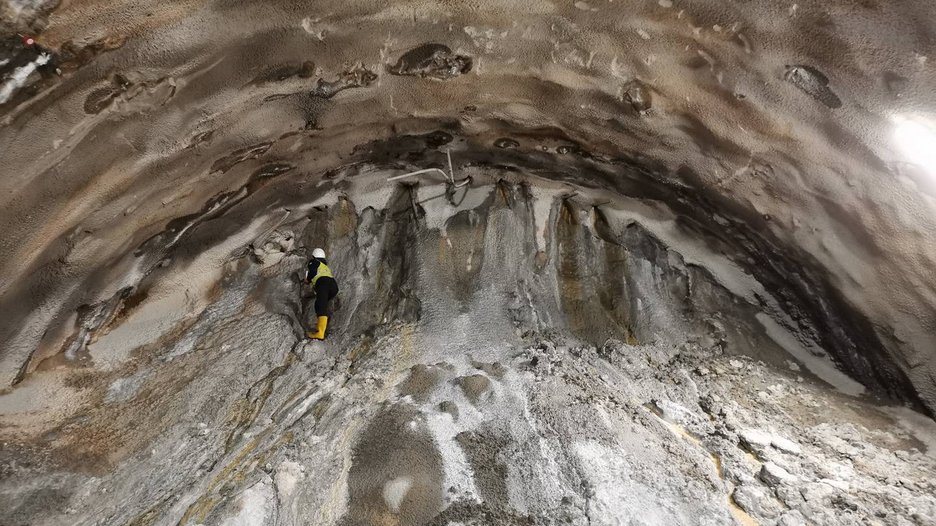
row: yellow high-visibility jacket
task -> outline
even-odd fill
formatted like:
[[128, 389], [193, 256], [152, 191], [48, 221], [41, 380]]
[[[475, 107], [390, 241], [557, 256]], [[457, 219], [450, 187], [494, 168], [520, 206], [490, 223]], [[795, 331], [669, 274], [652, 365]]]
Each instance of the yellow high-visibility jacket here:
[[318, 279], [324, 276], [333, 277], [332, 271], [330, 269], [326, 264], [319, 260], [315, 275], [308, 278], [308, 281], [314, 290], [314, 288]]

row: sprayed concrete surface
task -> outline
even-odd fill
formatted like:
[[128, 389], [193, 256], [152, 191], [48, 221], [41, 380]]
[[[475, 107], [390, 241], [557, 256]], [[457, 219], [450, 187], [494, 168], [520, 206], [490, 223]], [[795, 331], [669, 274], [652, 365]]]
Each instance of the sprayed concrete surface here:
[[[921, 134], [932, 125], [936, 10], [931, 2], [615, 1], [452, 2], [0, 1], [0, 306], [0, 524], [334, 524], [338, 525], [623, 524], [925, 524], [935, 523], [936, 284], [936, 164]], [[314, 314], [300, 275], [312, 247], [324, 246], [342, 287], [324, 344], [302, 338]], [[387, 178], [426, 168], [447, 169], [450, 153], [457, 189], [437, 172], [389, 183]]]
[[[532, 192], [531, 179], [502, 173], [495, 184], [480, 184], [489, 174], [476, 171], [475, 186], [447, 199], [444, 185], [422, 185], [417, 190], [440, 197], [419, 201], [416, 187], [379, 185], [387, 172], [363, 175], [346, 193], [323, 194], [292, 220], [272, 213], [270, 227], [246, 245], [211, 243], [229, 251], [214, 286], [167, 330], [145, 333], [150, 341], [123, 340], [135, 348], [108, 356], [100, 367], [94, 342], [83, 365], [64, 363], [33, 373], [2, 398], [5, 474], [0, 492], [10, 524], [627, 524], [848, 524], [869, 519], [888, 524], [922, 524], [935, 519], [936, 423], [906, 408], [893, 408], [826, 377], [816, 361], [835, 371], [828, 356], [803, 360], [761, 326], [761, 308], [738, 294], [751, 279], [724, 284], [704, 267], [708, 256], [716, 269], [719, 255], [696, 248], [693, 265], [634, 218], [643, 212], [611, 199], [601, 208], [581, 205], [590, 195], [569, 196], [547, 183]], [[308, 249], [325, 241], [343, 288], [328, 341], [316, 344], [300, 337], [311, 315], [298, 280]], [[116, 324], [143, 327], [150, 295], [114, 316]], [[180, 275], [148, 276], [148, 290], [157, 290]], [[360, 192], [362, 203], [385, 199], [384, 207], [362, 206], [346, 196]]]

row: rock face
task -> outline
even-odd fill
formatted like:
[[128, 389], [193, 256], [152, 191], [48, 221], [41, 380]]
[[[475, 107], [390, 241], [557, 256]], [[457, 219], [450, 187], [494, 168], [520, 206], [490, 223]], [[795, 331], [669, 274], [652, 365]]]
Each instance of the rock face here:
[[[936, 77], [928, 51], [936, 3], [831, 2], [791, 5], [767, 2], [470, 2], [416, 3], [174, 2], [0, 2], [0, 220], [0, 524], [414, 524], [771, 524], [934, 523], [936, 335], [936, 194], [925, 158]], [[313, 247], [324, 247], [340, 285], [324, 343], [304, 339], [315, 312], [302, 272]], [[37, 35], [29, 46], [17, 33]]]
[[[464, 166], [492, 166], [664, 205], [672, 211], [683, 235], [704, 237], [736, 266], [759, 281], [770, 296], [770, 315], [808, 344], [805, 352], [825, 354], [874, 393], [930, 409], [936, 406], [932, 342], [936, 338], [931, 269], [936, 262], [931, 178], [915, 159], [895, 157], [896, 124], [921, 122], [914, 109], [936, 104], [929, 86], [936, 81], [914, 32], [898, 45], [886, 40], [887, 31], [851, 31], [934, 18], [930, 2], [910, 2], [899, 7], [837, 10], [831, 5], [802, 7], [752, 5], [680, 8], [667, 2], [636, 6], [581, 3], [533, 14], [481, 1], [444, 12], [357, 6], [328, 19], [276, 3], [215, 6], [196, 13], [187, 8], [165, 13], [160, 3], [142, 2], [116, 10], [112, 24], [97, 26], [98, 1], [79, 6], [12, 2], [19, 28], [41, 29], [37, 47], [27, 48], [13, 34], [1, 50], [5, 127], [0, 134], [5, 165], [16, 169], [4, 183], [2, 302], [8, 315], [0, 323], [0, 385], [12, 385], [57, 349], [77, 308], [112, 296], [106, 265], [117, 274], [152, 267], [123, 257], [151, 235], [170, 244], [200, 222], [214, 220], [276, 178], [281, 196], [311, 196], [311, 184], [341, 185], [356, 173], [448, 165], [431, 144], [441, 131]], [[230, 31], [215, 31], [214, 9], [234, 23]], [[145, 260], [157, 259], [162, 246], [136, 251]], [[882, 48], [905, 52], [882, 62]], [[891, 110], [896, 92], [908, 107]], [[615, 27], [623, 11], [631, 28]], [[786, 31], [804, 38], [773, 40]], [[768, 31], [760, 25], [764, 19], [778, 22]], [[836, 49], [852, 49], [847, 61]], [[204, 29], [183, 29], [181, 20]]]
[[[180, 239], [176, 255], [207, 246], [224, 247], [210, 258], [223, 266], [200, 299], [185, 293], [204, 276], [182, 272], [200, 262], [160, 264], [137, 286], [88, 311], [83, 365], [62, 357], [28, 374], [15, 390], [3, 396], [5, 440], [0, 498], [14, 524], [61, 523], [286, 524], [307, 521], [317, 524], [611, 524], [630, 516], [654, 523], [724, 524], [731, 521], [839, 523], [842, 511], [855, 520], [887, 510], [891, 517], [923, 522], [936, 518], [931, 476], [936, 461], [920, 440], [931, 440], [936, 425], [909, 410], [885, 409], [834, 390], [846, 380], [808, 361], [798, 377], [787, 366], [797, 358], [759, 329], [758, 306], [720, 284], [703, 244], [647, 229], [634, 223], [633, 202], [613, 201], [602, 205], [603, 214], [570, 200], [562, 188], [506, 181], [466, 189], [454, 202], [432, 203], [444, 184], [384, 190], [379, 177], [360, 176], [343, 194], [325, 193], [309, 205], [274, 214], [250, 235], [206, 230], [207, 238]], [[328, 341], [313, 344], [301, 336], [313, 317], [300, 282], [308, 247], [325, 246], [342, 288]], [[189, 317], [164, 315], [179, 279], [193, 279], [179, 293]], [[691, 249], [698, 259], [690, 266], [677, 251]], [[175, 326], [152, 325], [155, 315], [175, 320]], [[882, 495], [880, 476], [895, 481]]]

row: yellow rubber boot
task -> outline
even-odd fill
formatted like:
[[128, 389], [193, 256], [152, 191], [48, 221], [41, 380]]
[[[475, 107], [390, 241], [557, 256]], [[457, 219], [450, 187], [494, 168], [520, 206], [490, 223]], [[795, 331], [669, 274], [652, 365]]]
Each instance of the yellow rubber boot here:
[[328, 320], [328, 316], [319, 316], [317, 320], [317, 332], [308, 332], [307, 334], [310, 339], [324, 340]]

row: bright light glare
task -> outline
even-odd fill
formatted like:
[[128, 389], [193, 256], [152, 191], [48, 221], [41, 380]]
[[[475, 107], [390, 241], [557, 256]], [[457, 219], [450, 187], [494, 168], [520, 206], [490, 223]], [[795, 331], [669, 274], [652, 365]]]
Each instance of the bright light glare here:
[[926, 171], [936, 176], [936, 124], [932, 121], [916, 117], [897, 117], [894, 137], [897, 146], [909, 162], [918, 165]]

